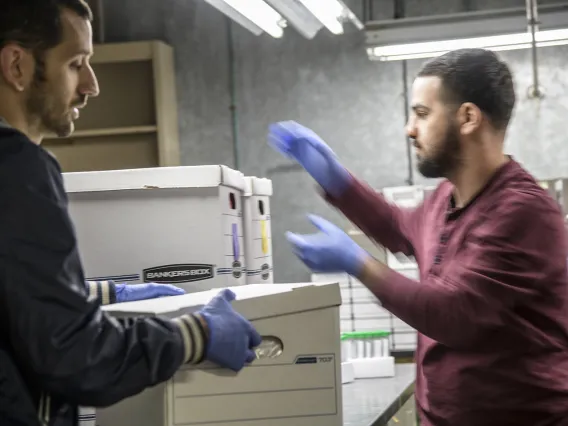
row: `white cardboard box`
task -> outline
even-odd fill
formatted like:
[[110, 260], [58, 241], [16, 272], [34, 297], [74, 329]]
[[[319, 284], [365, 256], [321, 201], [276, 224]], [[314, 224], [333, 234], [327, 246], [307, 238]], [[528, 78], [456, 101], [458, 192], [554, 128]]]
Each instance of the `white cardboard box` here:
[[[237, 374], [207, 363], [197, 367], [184, 367], [168, 382], [147, 390], [108, 408], [97, 410], [97, 425], [102, 426], [304, 426], [343, 426], [342, 391], [339, 321], [340, 290], [338, 283], [304, 284], [259, 284], [232, 288], [238, 297], [233, 303], [234, 308], [251, 321], [261, 335], [279, 338], [284, 349], [277, 358], [258, 359]], [[115, 316], [154, 315], [177, 316], [184, 312], [194, 311], [209, 301], [219, 290], [166, 298], [104, 306], [105, 310]]]
[[[423, 202], [424, 198], [424, 188], [419, 185], [414, 186], [394, 187], [383, 188], [382, 192], [385, 199], [389, 202], [403, 208], [415, 208]], [[392, 268], [398, 271], [406, 269], [417, 269], [416, 259], [412, 256], [408, 257], [401, 253], [393, 253], [387, 250], [387, 265]]]
[[311, 282], [315, 283], [338, 282], [340, 287], [342, 303], [340, 307], [340, 332], [348, 332], [353, 331], [353, 316], [351, 298], [350, 278], [348, 274], [344, 273], [311, 273]]
[[170, 283], [183, 288], [188, 292], [246, 284], [242, 210], [242, 193], [244, 189], [244, 175], [223, 165], [187, 167], [166, 167], [142, 169], [92, 172], [64, 173], [64, 182], [69, 198], [69, 210], [76, 228], [81, 255], [87, 279], [113, 279], [120, 282], [149, 282]]
[[272, 243], [270, 200], [273, 192], [272, 181], [268, 179], [254, 177], [245, 177], [245, 190], [243, 196], [243, 218], [245, 246], [247, 284], [268, 283], [273, 283], [273, 266]]

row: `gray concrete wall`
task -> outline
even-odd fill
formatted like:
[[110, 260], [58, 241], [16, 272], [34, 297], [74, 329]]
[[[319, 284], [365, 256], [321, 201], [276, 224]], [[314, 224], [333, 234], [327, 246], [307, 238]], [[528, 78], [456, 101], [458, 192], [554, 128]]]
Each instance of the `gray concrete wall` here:
[[[280, 41], [267, 36], [256, 37], [236, 25], [233, 29], [235, 100], [237, 125], [238, 166], [244, 173], [270, 177], [274, 181], [273, 218], [275, 273], [278, 282], [306, 280], [309, 276], [307, 269], [291, 254], [283, 235], [286, 230], [305, 232], [312, 230], [305, 218], [306, 211], [321, 214], [343, 226], [345, 221], [315, 195], [313, 182], [266, 146], [266, 133], [269, 122], [291, 119], [300, 121], [314, 129], [329, 143], [351, 170], [377, 187], [403, 185], [408, 177], [404, 123], [404, 83], [401, 62], [385, 63], [369, 62], [363, 47], [364, 35], [350, 27], [343, 36], [332, 36], [324, 30], [310, 42], [291, 30]], [[188, 165], [219, 163], [234, 166], [228, 43], [226, 22], [223, 15], [200, 0], [187, 1], [177, 0], [106, 0], [107, 41], [135, 40], [157, 38], [171, 43], [175, 48], [183, 163]], [[502, 54], [514, 70], [519, 100], [508, 139], [508, 150], [540, 178], [568, 175], [568, 145], [565, 140], [565, 121], [568, 116], [568, 74], [562, 71], [568, 66], [568, 47], [540, 49], [540, 76], [547, 97], [539, 102], [525, 96], [532, 79], [529, 51], [507, 52]], [[412, 16], [499, 7], [524, 6], [524, 0], [406, 0], [406, 14]], [[375, 0], [377, 18], [390, 18], [393, 13], [392, 2]], [[408, 85], [422, 61], [408, 61]], [[361, 1], [351, 1], [352, 10], [361, 16]]]

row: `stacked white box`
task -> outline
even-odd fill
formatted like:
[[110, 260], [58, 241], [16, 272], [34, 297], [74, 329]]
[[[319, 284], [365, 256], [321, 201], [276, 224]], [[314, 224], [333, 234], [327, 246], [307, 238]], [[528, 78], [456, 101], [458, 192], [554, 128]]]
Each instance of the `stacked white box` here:
[[[404, 187], [396, 187], [384, 188], [382, 191], [385, 200], [402, 208], [415, 208], [424, 200], [424, 188], [420, 186], [406, 186]], [[407, 256], [401, 253], [393, 253], [389, 251], [387, 253], [387, 263], [389, 267], [398, 271], [403, 270], [417, 270], [418, 268], [415, 258], [412, 256]]]
[[242, 193], [245, 185], [243, 173], [218, 165], [213, 166], [173, 167], [93, 172], [65, 173], [64, 180], [69, 199], [69, 210], [76, 229], [80, 251], [86, 274], [89, 279], [113, 279], [119, 282], [153, 282], [174, 284], [190, 292], [225, 286], [246, 285], [244, 269], [245, 260], [242, 215]]
[[[390, 332], [390, 347], [392, 351], [412, 351], [416, 350], [417, 336], [416, 330], [411, 327], [382, 307], [378, 299], [358, 280], [345, 274], [312, 274], [312, 282], [331, 280], [340, 282], [343, 302], [341, 309], [341, 332], [354, 331], [360, 332], [381, 330]], [[412, 256], [408, 257], [398, 253], [394, 254], [370, 239], [358, 229], [352, 228], [346, 230], [347, 234], [359, 245], [379, 261], [385, 263], [391, 268], [412, 279], [419, 280], [419, 271], [417, 263]], [[413, 187], [405, 187], [385, 188], [381, 191], [386, 200], [391, 203], [403, 208], [413, 208], [419, 205], [423, 200], [426, 192], [431, 193], [436, 187], [411, 186]]]
[[[237, 298], [232, 304], [237, 311], [250, 320], [265, 341], [280, 344], [280, 351], [273, 351], [275, 357], [261, 357], [236, 374], [208, 363], [196, 367], [184, 366], [167, 382], [148, 389], [111, 407], [97, 410], [97, 426], [291, 426], [343, 426], [341, 372], [341, 356], [338, 306], [341, 302], [338, 283], [315, 284], [258, 284], [233, 288]], [[173, 317], [196, 310], [211, 299], [219, 290], [160, 299], [104, 306], [104, 310], [117, 317], [148, 316], [158, 315]]]
[[[568, 213], [568, 178], [554, 178], [556, 179], [541, 180], [539, 182], [542, 187], [547, 190], [549, 194], [559, 205], [564, 215]], [[564, 220], [568, 219], [566, 216]]]
[[270, 198], [273, 192], [272, 181], [268, 179], [249, 176], [245, 178], [245, 190], [243, 194], [243, 217], [246, 265], [246, 277], [247, 284], [268, 283], [273, 283], [273, 266], [271, 220], [270, 203]]
[[347, 332], [354, 331], [352, 306], [351, 299], [350, 276], [345, 273], [313, 273], [311, 276], [311, 282], [316, 283], [336, 282], [339, 284], [341, 296], [340, 317], [340, 332]]

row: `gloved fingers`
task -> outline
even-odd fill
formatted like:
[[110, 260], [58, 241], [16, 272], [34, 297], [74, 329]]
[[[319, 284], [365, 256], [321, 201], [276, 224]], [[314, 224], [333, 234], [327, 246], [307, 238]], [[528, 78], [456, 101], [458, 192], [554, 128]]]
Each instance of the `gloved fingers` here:
[[335, 161], [337, 157], [334, 151], [324, 142], [318, 137], [317, 139], [311, 138], [306, 138], [307, 143], [308, 143], [322, 155], [326, 160], [331, 161]]
[[249, 337], [249, 342], [251, 349], [260, 345], [262, 341], [262, 337], [254, 327], [249, 321], [245, 320], [248, 331]]
[[320, 268], [319, 262], [318, 262], [310, 256], [308, 254], [302, 256], [301, 259], [307, 267], [313, 271], [319, 270], [317, 269]]
[[288, 129], [285, 122], [277, 122], [279, 123], [274, 123], [269, 126], [269, 141], [274, 143], [275, 141], [279, 147], [285, 147], [289, 148], [291, 143], [295, 138], [294, 134]]
[[311, 262], [314, 256], [318, 251], [319, 235], [314, 235], [300, 236], [295, 234], [291, 234], [291, 241], [289, 237], [289, 239], [292, 245], [292, 249], [293, 253], [305, 263], [307, 264]]
[[207, 303], [206, 307], [226, 309], [226, 305], [233, 301], [236, 296], [230, 289], [224, 289], [219, 292]]
[[282, 121], [276, 124], [275, 128], [282, 134], [294, 139], [307, 139], [320, 140], [319, 136], [315, 132], [309, 128], [297, 122], [292, 120]]
[[282, 121], [270, 124], [269, 129], [269, 133], [279, 139], [283, 141], [288, 143], [297, 137], [294, 131], [296, 126], [294, 126], [292, 121]]
[[236, 296], [234, 292], [229, 289], [224, 289], [218, 294], [218, 298], [219, 297], [230, 303], [231, 302], [236, 299]]
[[306, 254], [300, 251], [294, 251], [294, 253], [308, 268], [313, 269], [312, 267], [312, 263]]
[[333, 233], [334, 231], [338, 230], [338, 228], [330, 222], [326, 220], [321, 217], [311, 214], [307, 216], [309, 217], [308, 218], [313, 225], [321, 231], [327, 234]]
[[288, 157], [293, 158], [293, 157], [290, 151], [290, 147], [289, 144], [279, 138], [275, 135], [273, 134], [269, 134], [268, 141], [270, 146], [275, 150]]
[[286, 232], [286, 237], [290, 244], [292, 244], [294, 248], [294, 250], [302, 250], [309, 245], [309, 243], [305, 237], [291, 232]]
[[300, 260], [311, 270], [316, 273], [321, 272], [329, 272], [335, 268], [338, 272], [341, 268], [337, 265], [332, 265], [328, 264], [329, 262], [322, 261], [321, 256], [318, 255], [317, 251], [311, 250], [306, 250], [301, 253], [295, 253]]
[[292, 121], [285, 121], [271, 124], [269, 128], [269, 141], [279, 150], [291, 157], [295, 158], [298, 154], [298, 150], [302, 148], [307, 144], [313, 145], [312, 140], [319, 141], [320, 139], [313, 131], [308, 128], [303, 126], [296, 122]]
[[153, 294], [160, 297], [165, 296], [171, 296], [185, 294], [184, 290], [178, 287], [168, 284], [163, 284], [151, 283], [147, 285], [151, 288]]
[[251, 350], [247, 350], [245, 362], [248, 364], [251, 363], [257, 358], [255, 352]]

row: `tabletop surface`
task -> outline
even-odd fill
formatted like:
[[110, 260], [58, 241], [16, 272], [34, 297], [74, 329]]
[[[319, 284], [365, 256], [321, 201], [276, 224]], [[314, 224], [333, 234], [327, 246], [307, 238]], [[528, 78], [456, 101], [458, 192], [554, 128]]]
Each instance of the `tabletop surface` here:
[[343, 410], [344, 426], [381, 426], [387, 423], [413, 394], [416, 370], [415, 364], [396, 364], [396, 375], [392, 378], [360, 379], [343, 385]]

